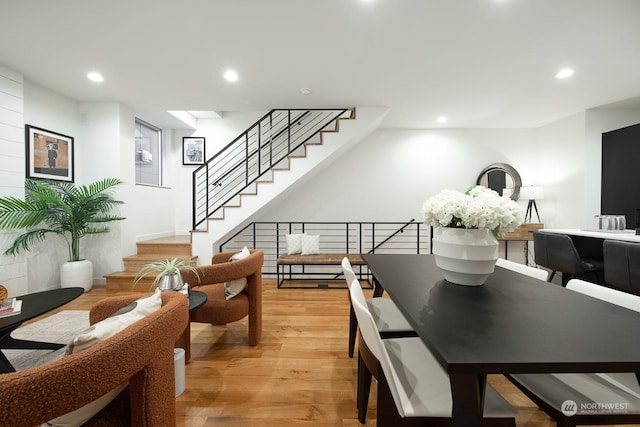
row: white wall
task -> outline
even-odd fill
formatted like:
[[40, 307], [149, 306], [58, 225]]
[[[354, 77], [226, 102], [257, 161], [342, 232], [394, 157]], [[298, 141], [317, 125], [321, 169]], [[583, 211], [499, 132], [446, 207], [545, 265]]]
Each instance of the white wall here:
[[[535, 145], [535, 132], [531, 130], [486, 130], [482, 129], [464, 130], [447, 129], [439, 130], [417, 130], [379, 129], [346, 153], [282, 202], [260, 216], [263, 221], [284, 221], [295, 220], [318, 221], [407, 221], [413, 218], [421, 220], [419, 212], [424, 201], [429, 197], [446, 188], [464, 191], [475, 182], [480, 172], [491, 163], [508, 163], [520, 171], [530, 160], [530, 148]], [[521, 174], [524, 184], [538, 179], [531, 170]]]
[[[0, 196], [11, 196], [20, 198], [24, 197], [25, 156], [24, 137], [24, 98], [23, 79], [22, 75], [12, 70], [0, 65]], [[10, 296], [21, 295], [28, 292], [27, 266], [26, 259], [22, 256], [10, 256], [0, 255], [0, 282], [8, 289]], [[17, 234], [13, 232], [0, 231], [0, 247], [3, 251], [9, 247], [14, 238]]]

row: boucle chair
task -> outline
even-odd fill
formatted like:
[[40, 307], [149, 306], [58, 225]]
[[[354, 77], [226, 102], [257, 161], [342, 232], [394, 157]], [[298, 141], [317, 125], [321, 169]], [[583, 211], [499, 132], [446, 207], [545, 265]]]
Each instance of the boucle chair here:
[[[191, 311], [190, 318], [192, 322], [209, 323], [215, 325], [223, 325], [240, 320], [247, 316], [249, 317], [248, 336], [248, 344], [254, 346], [258, 344], [261, 338], [262, 330], [262, 280], [261, 271], [264, 260], [264, 254], [262, 250], [252, 250], [248, 257], [229, 262], [235, 252], [224, 252], [213, 255], [211, 264], [196, 267], [198, 275], [191, 271], [184, 270], [181, 272], [184, 282], [189, 284], [194, 290], [198, 290], [207, 294], [207, 300], [205, 304]], [[225, 299], [225, 282], [229, 282], [246, 277], [247, 284], [246, 289], [230, 299]]]
[[[37, 367], [16, 372], [3, 374], [0, 383], [0, 424], [14, 427], [38, 425], [75, 410], [128, 381], [129, 385], [107, 406], [83, 426], [176, 426], [174, 351], [174, 343], [188, 325], [188, 309], [185, 297], [178, 293], [164, 292], [162, 296], [162, 307], [113, 336], [85, 350]], [[108, 317], [118, 309], [139, 298], [140, 295], [110, 297], [97, 303], [90, 312], [90, 323], [93, 324]]]

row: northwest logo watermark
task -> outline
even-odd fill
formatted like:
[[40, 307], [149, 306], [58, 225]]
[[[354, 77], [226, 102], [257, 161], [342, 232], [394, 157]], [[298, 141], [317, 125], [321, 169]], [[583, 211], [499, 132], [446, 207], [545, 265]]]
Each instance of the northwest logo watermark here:
[[572, 400], [565, 400], [562, 404], [560, 409], [563, 414], [568, 417], [574, 416], [578, 413], [585, 414], [620, 413], [629, 411], [629, 403], [625, 402], [586, 402], [578, 404]]

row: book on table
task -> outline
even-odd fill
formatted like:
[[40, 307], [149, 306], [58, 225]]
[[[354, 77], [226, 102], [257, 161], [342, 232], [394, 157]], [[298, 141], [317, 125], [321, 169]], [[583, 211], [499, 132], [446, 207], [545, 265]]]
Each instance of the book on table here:
[[14, 298], [9, 298], [3, 302], [0, 306], [0, 318], [20, 314], [22, 305], [22, 300]]

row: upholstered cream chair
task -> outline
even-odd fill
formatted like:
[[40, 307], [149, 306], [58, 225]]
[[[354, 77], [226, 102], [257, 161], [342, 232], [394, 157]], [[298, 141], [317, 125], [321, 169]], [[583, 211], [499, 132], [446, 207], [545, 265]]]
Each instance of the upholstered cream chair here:
[[[382, 297], [374, 297], [366, 300], [369, 309], [375, 321], [379, 332], [383, 338], [387, 338], [411, 336], [417, 336], [415, 332], [399, 309], [391, 299]], [[350, 306], [349, 342], [348, 351], [349, 357], [353, 357], [355, 345], [358, 323], [352, 306]], [[342, 261], [342, 269], [348, 287], [356, 278], [356, 276], [349, 260], [346, 256]]]
[[[451, 423], [452, 399], [449, 376], [419, 337], [381, 339], [374, 320], [369, 311], [360, 284], [356, 278], [350, 285], [350, 297], [359, 323], [358, 387], [370, 384], [372, 375], [378, 379], [377, 423], [378, 427], [422, 424], [447, 427]], [[488, 425], [499, 427], [515, 427], [516, 410], [487, 383], [484, 404], [484, 416]], [[367, 390], [358, 390], [358, 417], [360, 422], [365, 423], [367, 401], [369, 394]]]

